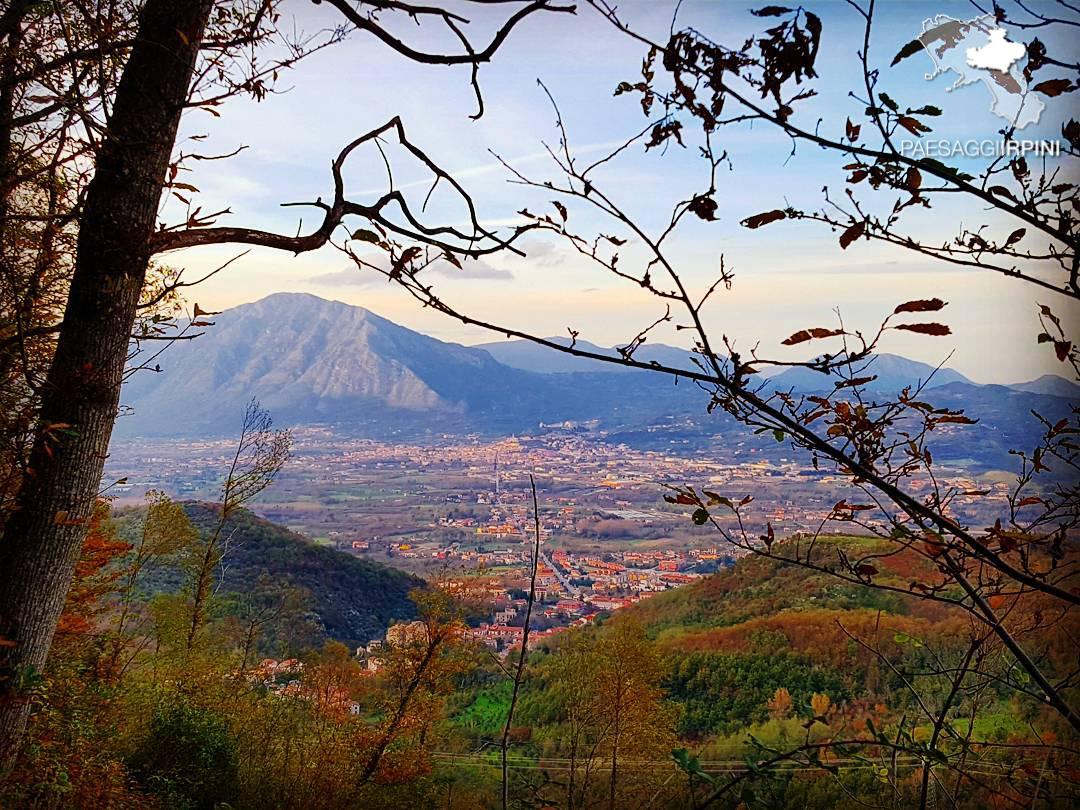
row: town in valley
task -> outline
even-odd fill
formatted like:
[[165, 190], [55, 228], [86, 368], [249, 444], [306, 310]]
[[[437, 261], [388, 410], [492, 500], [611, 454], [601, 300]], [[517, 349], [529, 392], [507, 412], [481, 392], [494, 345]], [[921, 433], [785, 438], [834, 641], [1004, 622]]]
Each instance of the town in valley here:
[[[396, 442], [343, 436], [330, 427], [306, 426], [294, 430], [294, 455], [275, 483], [251, 507], [260, 516], [291, 529], [312, 542], [413, 572], [436, 584], [466, 594], [476, 609], [467, 633], [504, 656], [521, 645], [536, 535], [530, 478], [535, 482], [539, 514], [539, 550], [530, 643], [694, 580], [731, 563], [746, 551], [725, 541], [715, 525], [695, 526], [686, 507], [664, 499], [676, 486], [689, 485], [717, 492], [735, 501], [752, 498], [736, 518], [717, 520], [723, 528], [755, 538], [770, 526], [778, 534], [844, 533], [845, 525], [828, 519], [838, 502], [855, 496], [839, 476], [754, 441], [685, 452], [674, 442], [671, 450], [638, 449], [569, 423], [516, 437], [450, 436]], [[140, 504], [148, 489], [163, 489], [176, 500], [215, 500], [235, 444], [226, 440], [129, 440], [113, 448], [104, 485], [117, 506]], [[941, 468], [942, 478], [933, 483], [955, 493], [952, 509], [967, 521], [988, 520], [1007, 495], [1009, 476], [992, 472], [973, 473], [959, 466]], [[395, 642], [393, 632], [356, 651], [377, 669], [380, 644]], [[913, 490], [932, 485], [916, 479]]]

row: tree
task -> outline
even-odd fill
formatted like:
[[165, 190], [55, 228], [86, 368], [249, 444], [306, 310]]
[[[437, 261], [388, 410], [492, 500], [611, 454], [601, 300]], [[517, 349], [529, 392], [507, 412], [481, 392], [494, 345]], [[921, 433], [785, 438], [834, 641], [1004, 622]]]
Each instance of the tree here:
[[132, 658], [122, 663], [120, 659], [134, 639], [138, 639], [143, 631], [144, 617], [139, 616], [139, 587], [144, 575], [162, 563], [170, 562], [180, 555], [188, 553], [198, 539], [198, 534], [181, 505], [174, 502], [161, 492], [152, 490], [146, 493], [146, 509], [130, 553], [124, 563], [118, 585], [119, 607], [116, 615], [112, 659], [112, 667], [122, 673]]
[[310, 603], [310, 594], [304, 589], [289, 585], [286, 581], [274, 582], [265, 570], [260, 574], [253, 589], [238, 596], [235, 601], [232, 617], [235, 621], [237, 639], [240, 650], [239, 678], [245, 675], [266, 631], [300, 622]]
[[[39, 667], [45, 659], [99, 482], [117, 405], [129, 339], [149, 259], [146, 236], [152, 232], [158, 201], [197, 52], [210, 12], [210, 2], [176, 5], [149, 1], [141, 13], [137, 42], [119, 86], [109, 123], [111, 133], [104, 145], [82, 211], [73, 276], [55, 354], [49, 369], [27, 476], [22, 481], [13, 514], [6, 522], [1, 554], [5, 579], [0, 606], [5, 634], [14, 641], [6, 665], [16, 671]], [[23, 709], [9, 699], [0, 713], [0, 745], [6, 763], [26, 719]], [[54, 449], [52, 433], [60, 428], [74, 431], [62, 446]]]
[[188, 573], [188, 603], [190, 614], [186, 636], [186, 646], [189, 651], [195, 646], [206, 619], [214, 577], [228, 549], [229, 538], [224, 534], [228, 521], [242, 505], [256, 496], [270, 484], [289, 458], [292, 439], [287, 431], [273, 431], [271, 415], [252, 400], [245, 411], [239, 440], [223, 486], [218, 518], [213, 530], [192, 547], [185, 565]]
[[115, 754], [115, 743], [122, 734], [120, 683], [109, 660], [109, 633], [115, 596], [122, 585], [122, 563], [132, 546], [116, 533], [116, 525], [109, 517], [109, 504], [101, 501], [95, 509], [58, 628], [48, 666], [22, 688], [30, 693], [36, 709], [28, 733], [29, 743], [14, 772], [4, 779], [0, 801], [16, 806], [139, 806], [139, 791], [130, 782], [125, 769]]
[[[538, 11], [574, 11], [542, 0], [520, 4], [484, 47], [474, 46], [459, 27], [466, 19], [439, 7], [380, 2], [363, 9], [345, 0], [328, 0], [343, 22], [319, 42], [291, 40], [279, 31], [280, 3], [275, 0], [201, 0], [189, 3], [149, 0], [134, 8], [96, 2], [68, 12], [68, 4], [40, 4], [15, 0], [0, 17], [0, 169], [0, 224], [5, 270], [20, 259], [8, 251], [13, 223], [44, 222], [50, 226], [32, 239], [77, 230], [68, 279], [60, 279], [56, 294], [26, 318], [20, 310], [2, 333], [4, 361], [37, 337], [52, 336], [56, 344], [41, 347], [48, 372], [11, 429], [26, 440], [13, 443], [13, 462], [23, 472], [6, 475], [4, 532], [0, 555], [0, 634], [14, 643], [5, 648], [5, 673], [37, 670], [45, 660], [98, 489], [133, 333], [150, 340], [161, 335], [135, 330], [141, 304], [156, 303], [189, 283], [175, 279], [145, 301], [147, 274], [155, 254], [185, 246], [229, 242], [262, 244], [297, 253], [325, 245], [347, 216], [360, 216], [380, 228], [418, 238], [462, 259], [507, 248], [508, 242], [481, 227], [473, 212], [467, 230], [422, 225], [395, 191], [370, 206], [346, 201], [341, 166], [356, 149], [387, 132], [395, 132], [405, 148], [434, 171], [436, 166], [407, 139], [397, 119], [349, 143], [333, 163], [334, 201], [310, 203], [324, 213], [323, 223], [310, 235], [288, 236], [241, 228], [213, 227], [216, 217], [194, 210], [179, 226], [161, 229], [154, 220], [163, 194], [186, 190], [177, 175], [185, 159], [212, 157], [174, 152], [181, 113], [193, 107], [212, 108], [236, 93], [266, 98], [279, 71], [317, 48], [339, 42], [350, 29], [370, 34], [393, 50], [423, 64], [470, 65], [482, 113], [477, 73], [520, 22]], [[462, 44], [458, 52], [431, 53], [417, 49], [390, 33], [380, 18], [397, 14], [443, 26]], [[6, 695], [0, 706], [0, 769], [11, 760], [25, 721], [25, 704], [15, 695]], [[44, 193], [46, 209], [15, 219], [13, 202], [25, 199], [24, 188], [44, 173], [72, 182], [72, 197]], [[262, 60], [258, 50], [272, 40], [285, 42], [287, 58]], [[27, 128], [47, 124], [47, 131], [36, 139], [22, 137]], [[82, 141], [68, 137], [69, 120], [84, 128]], [[20, 143], [36, 151], [33, 160], [20, 160]], [[54, 250], [45, 244], [32, 252], [51, 258]], [[439, 169], [441, 177], [464, 195], [460, 186]], [[408, 224], [395, 224], [394, 207]]]
[[530, 485], [532, 497], [534, 525], [534, 540], [532, 558], [530, 565], [529, 589], [526, 598], [526, 609], [523, 621], [523, 629], [521, 645], [516, 666], [514, 670], [511, 696], [501, 738], [501, 803], [503, 810], [507, 809], [509, 801], [508, 747], [514, 714], [522, 682], [526, 660], [528, 654], [532, 615], [536, 594], [536, 584], [540, 553], [541, 536], [539, 510], [534, 477], [530, 474]]
[[663, 662], [658, 649], [633, 620], [620, 618], [592, 637], [575, 634], [560, 647], [547, 673], [549, 692], [555, 703], [555, 718], [559, 723], [559, 755], [567, 762], [564, 782], [545, 783], [535, 788], [538, 802], [561, 805], [568, 810], [592, 806], [617, 807], [648, 806], [657, 791], [652, 770], [640, 764], [667, 759], [675, 745], [673, 706], [664, 702], [662, 686]]

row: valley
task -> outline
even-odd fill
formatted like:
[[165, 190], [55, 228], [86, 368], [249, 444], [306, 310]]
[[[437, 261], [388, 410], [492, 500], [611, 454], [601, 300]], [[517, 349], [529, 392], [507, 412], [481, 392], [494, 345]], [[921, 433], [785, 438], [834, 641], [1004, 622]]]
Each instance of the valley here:
[[[464, 348], [409, 331], [363, 309], [306, 295], [280, 294], [215, 315], [207, 336], [173, 347], [162, 372], [141, 371], [126, 388], [127, 411], [119, 419], [102, 486], [116, 508], [137, 508], [151, 489], [180, 501], [213, 503], [219, 497], [236, 441], [226, 428], [237, 422], [247, 399], [257, 398], [293, 436], [292, 456], [273, 484], [248, 506], [254, 514], [295, 534], [296, 540], [472, 592], [471, 635], [506, 657], [521, 641], [534, 538], [530, 478], [536, 482], [542, 553], [532, 627], [536, 641], [702, 579], [748, 554], [747, 546], [732, 545], [713, 525], [696, 525], [685, 508], [664, 498], [686, 484], [747, 504], [738, 514], [720, 514], [717, 526], [754, 540], [770, 532], [786, 538], [847, 533], [851, 525], [837, 518], [835, 506], [860, 495], [851, 483], [772, 435], [759, 436], [721, 414], [704, 413], [701, 390], [650, 373], [566, 355], [518, 340]], [[1008, 449], [1034, 440], [1037, 423], [1024, 416], [1036, 408], [1052, 417], [1067, 411], [1074, 386], [1061, 378], [1011, 386], [978, 386], [956, 372], [886, 355], [874, 359], [867, 395], [887, 395], [908, 385], [925, 386], [924, 396], [948, 408], [967, 409], [979, 421], [960, 430], [950, 425], [932, 438], [936, 477], [914, 476], [904, 483], [911, 493], [950, 492], [950, 513], [968, 525], [989, 525], [1007, 508], [1013, 468]], [[766, 391], [812, 392], [822, 375], [795, 368], [753, 384]], [[693, 365], [687, 351], [646, 343], [639, 358], [678, 368]], [[335, 636], [353, 644], [379, 640], [386, 627], [355, 625]], [[587, 351], [616, 356], [617, 350], [581, 343]]]
[[[790, 456], [761, 453], [762, 442], [743, 442], [727, 450], [721, 445], [687, 454], [679, 443], [667, 450], [635, 449], [603, 433], [550, 428], [535, 435], [490, 439], [478, 436], [442, 436], [428, 445], [343, 437], [327, 427], [294, 428], [294, 454], [274, 485], [250, 505], [257, 514], [295, 532], [310, 542], [437, 581], [465, 578], [485, 592], [478, 613], [505, 654], [512, 647], [514, 626], [520, 634], [534, 536], [529, 475], [536, 480], [544, 561], [539, 578], [539, 609], [533, 622], [538, 632], [558, 629], [694, 581], [731, 563], [745, 552], [728, 544], [711, 526], [695, 526], [684, 508], [663, 500], [670, 487], [687, 484], [718, 491], [737, 501], [749, 495], [754, 499], [743, 515], [743, 528], [756, 537], [770, 525], [781, 536], [846, 530], [843, 524], [827, 520], [835, 504], [852, 494], [848, 484]], [[114, 447], [107, 469], [109, 492], [117, 506], [138, 506], [148, 489], [161, 489], [177, 500], [212, 501], [218, 497], [233, 442], [154, 439], [146, 442], [128, 441]], [[958, 490], [989, 493], [955, 500], [954, 513], [973, 524], [992, 522], [1006, 501], [1009, 477], [1005, 472], [973, 474], [963, 467], [943, 465], [938, 484]], [[929, 483], [915, 479], [910, 485], [915, 492]]]

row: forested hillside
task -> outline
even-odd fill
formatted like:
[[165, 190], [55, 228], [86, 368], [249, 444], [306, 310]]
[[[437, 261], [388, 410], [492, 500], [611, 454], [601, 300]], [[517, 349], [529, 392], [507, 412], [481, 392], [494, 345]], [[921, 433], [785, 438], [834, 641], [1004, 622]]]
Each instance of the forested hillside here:
[[[558, 762], [575, 770], [578, 807], [604, 792], [615, 748], [633, 765], [633, 775], [620, 775], [619, 797], [648, 789], [660, 791], [668, 751], [686, 748], [694, 753], [675, 756], [687, 779], [708, 795], [713, 773], [806, 746], [809, 758], [790, 757], [790, 770], [772, 774], [730, 797], [735, 804], [750, 797], [764, 807], [832, 808], [851, 798], [874, 805], [893, 794], [872, 758], [851, 760], [830, 779], [823, 779], [812, 748], [826, 740], [856, 739], [908, 741], [884, 758], [907, 807], [922, 773], [913, 756], [938, 731], [923, 711], [943, 711], [947, 732], [985, 774], [1027, 780], [1030, 771], [1014, 771], [1020, 758], [1035, 757], [1041, 742], [1032, 734], [1030, 709], [1020, 709], [1012, 691], [1021, 684], [992, 644], [978, 652], [983, 679], [942, 708], [941, 674], [965, 660], [972, 645], [972, 625], [946, 606], [905, 594], [934, 571], [915, 553], [880, 557], [874, 589], [771, 559], [752, 556], [694, 584], [655, 596], [589, 628], [546, 641], [530, 658], [531, 668], [513, 731], [518, 755], [539, 765]], [[479, 749], [499, 736], [512, 692], [496, 668], [453, 699], [455, 724]], [[826, 567], [841, 554], [872, 555], [887, 551], [882, 540], [837, 536], [818, 538], [816, 553]], [[1068, 672], [1073, 653], [1055, 632], [1034, 630], [1027, 638], [1051, 672]], [[544, 795], [573, 805], [557, 788], [532, 781]], [[790, 555], [804, 539], [777, 543], [771, 552]], [[1065, 736], [1069, 732], [1049, 713], [1038, 718]], [[1009, 617], [1018, 624], [1030, 622], [1030, 608]]]
[[[391, 622], [415, 619], [416, 609], [408, 594], [415, 588], [424, 586], [424, 581], [400, 570], [361, 559], [325, 546], [316, 545], [296, 533], [241, 508], [226, 521], [224, 533], [229, 537], [228, 551], [222, 561], [219, 577], [222, 596], [250, 593], [262, 575], [305, 591], [310, 598], [310, 617], [317, 629], [315, 644], [329, 638], [354, 646], [382, 636]], [[176, 565], [165, 565], [146, 581], [145, 590], [148, 597], [159, 591], [172, 592], [182, 587], [183, 573]], [[212, 532], [220, 510], [215, 505], [189, 502], [182, 505], [193, 523], [202, 533]], [[137, 523], [142, 513], [130, 513], [120, 518], [120, 533], [125, 533], [125, 523]]]

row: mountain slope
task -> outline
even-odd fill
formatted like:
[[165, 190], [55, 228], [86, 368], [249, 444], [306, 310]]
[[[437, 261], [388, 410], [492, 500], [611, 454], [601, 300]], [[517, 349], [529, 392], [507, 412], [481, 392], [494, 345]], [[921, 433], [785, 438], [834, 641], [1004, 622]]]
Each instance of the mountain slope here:
[[[911, 580], [932, 576], [933, 569], [918, 554], [904, 553], [874, 559], [881, 571], [874, 581], [897, 586], [898, 594], [846, 583], [820, 573], [756, 556], [743, 557], [730, 567], [682, 588], [661, 593], [615, 616], [639, 621], [671, 657], [665, 685], [671, 698], [683, 705], [679, 731], [693, 738], [736, 731], [749, 722], [765, 722], [769, 716], [769, 702], [779, 687], [787, 688], [797, 703], [808, 703], [813, 692], [825, 692], [837, 703], [868, 693], [868, 684], [887, 683], [887, 675], [873, 654], [852, 643], [845, 632], [879, 641], [891, 654], [903, 653], [893, 634], [900, 633], [934, 643], [936, 648], [949, 647], [965, 622], [942, 605], [903, 594]], [[820, 537], [817, 550], [821, 560], [833, 560], [841, 548], [853, 559], [892, 548], [878, 539], [852, 537]], [[789, 542], [781, 540], [776, 548], [782, 553]]]
[[[592, 359], [577, 357], [522, 339], [515, 339], [481, 344], [472, 347], [485, 350], [498, 361], [513, 368], [548, 374], [559, 374], [583, 372], [635, 373], [632, 369]], [[654, 361], [663, 365], [680, 369], [696, 370], [689, 350], [661, 344], [646, 343], [635, 352], [634, 359], [645, 362]], [[613, 348], [602, 347], [587, 341], [578, 339], [575, 344], [578, 349], [617, 358], [618, 352]], [[548, 341], [568, 347], [572, 342], [566, 337], [548, 337]]]
[[638, 372], [631, 387], [619, 373], [545, 375], [504, 366], [484, 350], [439, 341], [397, 325], [366, 310], [304, 294], [278, 294], [222, 312], [204, 337], [172, 346], [161, 358], [162, 373], [140, 372], [125, 386], [122, 402], [133, 411], [117, 421], [117, 435], [207, 435], [232, 433], [246, 403], [254, 396], [273, 414], [277, 424], [346, 423], [356, 432], [382, 436], [400, 431], [441, 432], [484, 430], [516, 433], [536, 426], [539, 421], [643, 418], [686, 405], [692, 392], [687, 385], [677, 389], [669, 379]]
[[[416, 606], [407, 596], [413, 589], [424, 586], [423, 580], [398, 569], [361, 559], [328, 547], [315, 545], [296, 533], [241, 509], [227, 522], [224, 534], [229, 537], [229, 548], [220, 571], [222, 596], [250, 591], [264, 570], [275, 581], [285, 580], [310, 592], [312, 607], [328, 637], [353, 645], [366, 643], [373, 638], [381, 637], [392, 621], [416, 618]], [[212, 529], [217, 519], [216, 505], [188, 501], [183, 506], [193, 524], [204, 533]], [[179, 570], [166, 567], [156, 572], [147, 586], [147, 591], [175, 591], [183, 581]], [[120, 517], [121, 532], [125, 523], [134, 513]]]
[[[913, 389], [924, 381], [929, 389], [956, 382], [976, 385], [963, 375], [951, 369], [943, 368], [935, 371], [935, 366], [891, 354], [878, 354], [858, 376], [876, 375], [877, 379], [866, 386], [868, 390], [895, 393], [910, 385]], [[835, 379], [805, 368], [792, 368], [770, 378], [768, 388], [781, 390], [794, 389], [799, 392], [832, 391]]]
[[1075, 400], [1080, 400], [1080, 385], [1062, 377], [1051, 374], [1047, 374], [1028, 382], [1011, 385], [1014, 390], [1065, 397]]
[[235, 423], [246, 401], [256, 396], [280, 423], [355, 421], [414, 422], [421, 418], [431, 425], [457, 425], [467, 411], [481, 410], [494, 399], [513, 402], [526, 396], [539, 382], [500, 365], [483, 351], [445, 343], [403, 328], [362, 308], [300, 294], [279, 294], [220, 313], [206, 336], [171, 348], [162, 358], [163, 374], [137, 373], [125, 389], [123, 402], [134, 407], [134, 415], [118, 421], [118, 431], [132, 433], [192, 432]]

